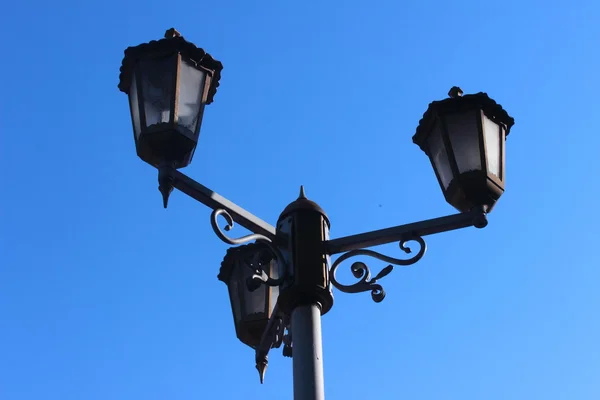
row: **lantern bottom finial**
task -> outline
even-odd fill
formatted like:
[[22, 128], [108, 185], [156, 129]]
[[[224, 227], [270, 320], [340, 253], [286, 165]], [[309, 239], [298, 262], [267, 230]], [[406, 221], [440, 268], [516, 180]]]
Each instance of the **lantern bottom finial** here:
[[172, 187], [167, 187], [160, 185], [159, 186], [159, 191], [161, 192], [163, 201], [163, 207], [166, 209], [168, 206], [168, 202], [171, 191], [172, 193], [173, 187], [171, 186]]
[[159, 175], [158, 179], [159, 183], [159, 190], [162, 196], [163, 201], [163, 205], [166, 210], [168, 203], [169, 197], [174, 188], [173, 183], [173, 178], [170, 173], [172, 166], [167, 164], [162, 164], [159, 168]]
[[263, 384], [266, 371], [268, 364], [266, 356], [261, 360], [257, 360], [256, 367], [259, 373], [260, 383]]

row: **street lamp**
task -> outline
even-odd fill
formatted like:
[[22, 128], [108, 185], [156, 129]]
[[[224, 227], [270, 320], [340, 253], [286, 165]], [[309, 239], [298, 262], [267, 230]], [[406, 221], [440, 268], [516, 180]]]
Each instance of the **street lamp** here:
[[261, 384], [263, 382], [268, 362], [268, 352], [271, 347], [279, 347], [283, 340], [284, 321], [281, 317], [273, 318], [278, 312], [277, 303], [279, 291], [278, 285], [284, 280], [277, 280], [279, 273], [279, 266], [272, 254], [282, 255], [276, 250], [272, 251], [269, 246], [260, 242], [229, 248], [222, 263], [218, 278], [228, 286], [236, 333], [239, 340], [245, 344], [256, 350], [256, 367], [259, 372]]
[[256, 273], [261, 277], [263, 273], [267, 276], [278, 276], [277, 264], [268, 248], [260, 243], [254, 243], [230, 248], [227, 252], [217, 278], [227, 284], [232, 308], [236, 333], [240, 341], [253, 348], [258, 348], [263, 333], [273, 312], [278, 295], [278, 286], [259, 285], [254, 281]]
[[429, 157], [445, 197], [450, 204], [460, 211], [468, 211], [475, 207], [481, 207], [489, 213], [504, 190], [505, 166], [505, 141], [515, 120], [485, 93], [462, 96], [462, 90], [454, 86], [449, 93], [450, 98], [440, 101], [435, 101], [430, 104], [419, 125], [413, 140]]
[[[222, 68], [222, 64], [193, 44], [187, 41], [173, 28], [166, 32], [164, 39], [126, 49], [121, 71], [119, 89], [128, 94], [137, 154], [144, 161], [156, 167], [163, 163], [178, 168], [182, 168], [190, 164], [197, 143], [205, 105], [211, 103], [216, 92]], [[165, 208], [169, 193], [164, 194]]]
[[[515, 121], [485, 93], [464, 96], [458, 87], [452, 87], [448, 99], [432, 102], [420, 122], [413, 140], [429, 157], [446, 200], [461, 213], [335, 239], [328, 238], [331, 222], [321, 206], [307, 198], [302, 187], [298, 198], [284, 209], [274, 227], [187, 176], [178, 170], [191, 162], [198, 138], [204, 106], [212, 102], [223, 66], [208, 54], [187, 41], [174, 29], [169, 29], [164, 39], [128, 48], [121, 69], [119, 89], [128, 94], [137, 153], [140, 158], [158, 169], [159, 188], [166, 209], [170, 193], [176, 188], [212, 209], [210, 221], [215, 234], [225, 243], [236, 246], [228, 249], [218, 276], [228, 287], [236, 334], [239, 340], [255, 350], [255, 360], [262, 384], [267, 366], [269, 349], [283, 346], [283, 355], [293, 358], [294, 398], [298, 400], [324, 399], [321, 333], [321, 317], [333, 307], [332, 286], [344, 293], [369, 292], [376, 303], [385, 299], [385, 292], [379, 281], [393, 271], [394, 265], [405, 266], [414, 264], [424, 256], [426, 248], [423, 236], [469, 227], [484, 228], [487, 224], [487, 216], [505, 189], [505, 141]], [[352, 284], [341, 284], [336, 277], [336, 271], [343, 262], [355, 256], [368, 256], [387, 262], [387, 266], [374, 276], [364, 262], [353, 262], [349, 268], [358, 281]], [[390, 257], [368, 248], [397, 241], [406, 254], [412, 253], [406, 245], [410, 240], [419, 244], [419, 250], [409, 258]], [[236, 222], [251, 231], [249, 235], [233, 239], [228, 234]], [[223, 231], [219, 225], [219, 217], [227, 222]], [[332, 264], [329, 257], [339, 254]]]

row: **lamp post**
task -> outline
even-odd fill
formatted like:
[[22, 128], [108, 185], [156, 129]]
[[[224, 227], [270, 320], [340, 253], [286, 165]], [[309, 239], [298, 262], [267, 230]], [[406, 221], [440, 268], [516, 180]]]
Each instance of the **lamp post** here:
[[[222, 64], [184, 38], [174, 29], [169, 29], [163, 39], [126, 49], [121, 69], [119, 89], [128, 95], [137, 155], [158, 170], [159, 189], [166, 209], [170, 193], [176, 188], [212, 209], [211, 224], [216, 235], [225, 243], [236, 246], [227, 251], [218, 276], [228, 287], [236, 334], [240, 341], [255, 350], [255, 361], [262, 384], [268, 363], [269, 349], [283, 346], [283, 355], [293, 358], [294, 399], [299, 400], [324, 399], [321, 327], [321, 317], [333, 307], [332, 286], [344, 293], [370, 292], [374, 302], [381, 302], [386, 294], [379, 281], [393, 271], [394, 266], [412, 265], [422, 258], [427, 248], [423, 236], [469, 227], [484, 228], [487, 224], [487, 216], [505, 190], [505, 141], [514, 122], [504, 109], [484, 93], [463, 96], [461, 88], [453, 87], [447, 99], [430, 103], [412, 139], [428, 156], [445, 198], [460, 213], [335, 239], [329, 239], [330, 221], [322, 207], [307, 198], [302, 187], [298, 198], [283, 210], [275, 226], [270, 225], [179, 171], [191, 162], [197, 143], [205, 105], [212, 103], [220, 79]], [[349, 268], [359, 282], [345, 286], [336, 280], [336, 272], [341, 263], [355, 256], [368, 256], [387, 262], [387, 266], [374, 276], [364, 262], [354, 262]], [[409, 258], [394, 258], [369, 249], [373, 246], [396, 242], [405, 253], [412, 253], [406, 245], [411, 240], [419, 244], [419, 250]], [[233, 229], [234, 221], [254, 233], [233, 239], [225, 232]], [[223, 231], [218, 223], [219, 216], [226, 221]], [[332, 255], [339, 255], [333, 263], [329, 261]]]

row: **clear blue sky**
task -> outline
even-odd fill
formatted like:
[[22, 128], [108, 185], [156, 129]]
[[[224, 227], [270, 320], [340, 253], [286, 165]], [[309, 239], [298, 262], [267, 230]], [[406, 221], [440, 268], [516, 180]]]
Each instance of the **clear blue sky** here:
[[[271, 356], [265, 384], [260, 386], [251, 351], [235, 339], [226, 286], [215, 278], [227, 247], [211, 232], [208, 210], [180, 193], [173, 194], [168, 211], [162, 208], [155, 170], [136, 158], [126, 96], [116, 88], [124, 48], [161, 37], [172, 26], [225, 64], [216, 101], [207, 108], [195, 160], [184, 172], [271, 223], [298, 193], [299, 184], [329, 213], [333, 238], [455, 212], [444, 200], [427, 159], [410, 139], [429, 101], [444, 98], [450, 86], [459, 85], [468, 93], [486, 91], [517, 119], [507, 143], [507, 190], [493, 211], [486, 230], [467, 229], [428, 238], [428, 253], [418, 265], [396, 270], [382, 281], [389, 296], [375, 305], [368, 294], [348, 295], [336, 291], [334, 309], [323, 318], [325, 376], [327, 399], [431, 400], [500, 399], [600, 399], [600, 279], [598, 190], [598, 121], [600, 7], [593, 1], [305, 1], [118, 1], [92, 2], [23, 0], [4, 3], [0, 16], [3, 50], [0, 120], [0, 169], [2, 177], [0, 204], [0, 400], [291, 399], [292, 365], [277, 349]], [[385, 246], [386, 254], [402, 256], [396, 246]], [[369, 264], [377, 271], [386, 265], [376, 261]], [[352, 282], [348, 271], [339, 278]]]

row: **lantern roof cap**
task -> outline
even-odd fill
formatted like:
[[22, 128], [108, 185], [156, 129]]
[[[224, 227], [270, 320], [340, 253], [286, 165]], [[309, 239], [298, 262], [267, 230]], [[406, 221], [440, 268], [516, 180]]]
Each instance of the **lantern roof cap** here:
[[137, 62], [143, 59], [149, 59], [179, 53], [192, 60], [197, 66], [213, 72], [207, 99], [207, 104], [212, 103], [218, 87], [223, 67], [222, 63], [216, 60], [209, 54], [194, 44], [185, 40], [183, 36], [175, 29], [172, 28], [167, 30], [163, 39], [150, 41], [149, 43], [144, 43], [137, 46], [129, 47], [124, 51], [124, 56], [120, 70], [120, 74], [118, 87], [120, 91], [128, 94], [135, 66]]
[[228, 284], [235, 267], [236, 261], [256, 254], [260, 251], [267, 250], [262, 253], [272, 259], [272, 256], [267, 245], [257, 242], [248, 244], [235, 247], [230, 247], [227, 251], [220, 268], [217, 278], [224, 283]]
[[299, 197], [285, 208], [280, 215], [279, 220], [283, 219], [283, 218], [292, 213], [300, 211], [311, 211], [316, 212], [320, 214], [324, 217], [328, 224], [330, 224], [329, 219], [327, 215], [323, 209], [315, 202], [307, 198], [304, 190], [304, 186], [300, 186], [300, 192]]
[[503, 109], [501, 105], [488, 96], [487, 93], [481, 92], [474, 94], [463, 95], [463, 91], [459, 87], [455, 86], [449, 90], [449, 98], [442, 100], [431, 102], [419, 123], [413, 138], [413, 142], [418, 145], [424, 152], [426, 148], [426, 139], [431, 128], [431, 124], [436, 115], [441, 114], [479, 109], [483, 110], [486, 116], [495, 122], [506, 126], [506, 137], [514, 124], [514, 119]]

